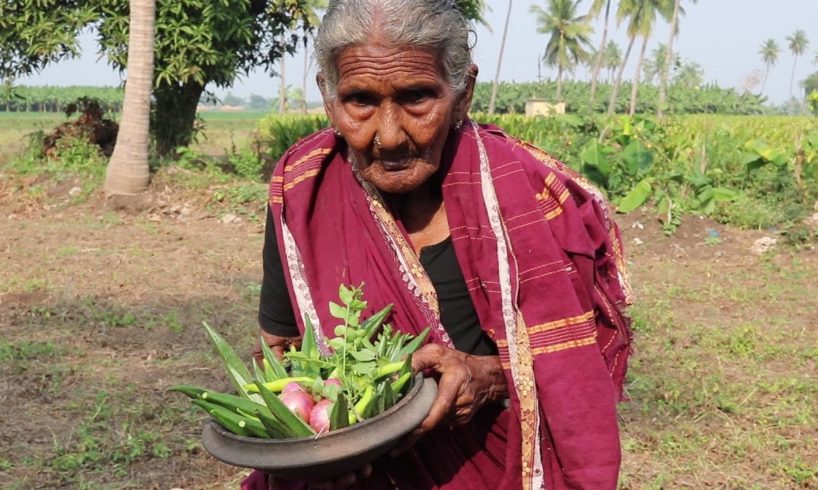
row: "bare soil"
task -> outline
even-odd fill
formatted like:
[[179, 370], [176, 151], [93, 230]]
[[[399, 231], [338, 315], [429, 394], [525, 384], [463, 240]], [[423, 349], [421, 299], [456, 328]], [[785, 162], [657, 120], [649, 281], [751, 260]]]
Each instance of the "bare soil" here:
[[[234, 220], [206, 205], [201, 191], [182, 191], [157, 183], [147, 197], [132, 203], [108, 203], [97, 193], [81, 204], [71, 204], [70, 186], [52, 186], [44, 196], [31, 197], [30, 182], [0, 173], [0, 462], [0, 488], [235, 488], [246, 471], [219, 463], [202, 450], [197, 439], [203, 418], [180, 397], [164, 390], [182, 381], [226, 389], [226, 379], [199, 324], [206, 320], [241, 350], [249, 350], [256, 329], [255, 314], [260, 277], [263, 229], [259, 207]], [[754, 241], [767, 233], [734, 229], [690, 216], [673, 236], [666, 236], [649, 212], [620, 216], [637, 302], [633, 311], [637, 333], [629, 385], [630, 402], [622, 406], [624, 459], [622, 488], [817, 488], [816, 363], [818, 359], [818, 310], [814, 298], [818, 256], [814, 250], [780, 249], [761, 258], [749, 252]]]

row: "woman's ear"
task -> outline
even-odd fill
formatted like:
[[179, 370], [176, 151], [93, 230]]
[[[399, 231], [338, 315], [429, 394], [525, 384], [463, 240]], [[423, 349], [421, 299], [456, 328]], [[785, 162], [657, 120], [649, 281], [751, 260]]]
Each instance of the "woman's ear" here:
[[479, 72], [478, 65], [472, 64], [466, 76], [466, 85], [462, 93], [456, 103], [454, 112], [455, 122], [464, 120], [468, 115], [472, 101], [477, 76]]
[[316, 80], [320, 93], [321, 93], [325, 112], [329, 120], [331, 126], [334, 127], [334, 118], [332, 100], [328, 92], [327, 82], [325, 77], [321, 71], [316, 76]]

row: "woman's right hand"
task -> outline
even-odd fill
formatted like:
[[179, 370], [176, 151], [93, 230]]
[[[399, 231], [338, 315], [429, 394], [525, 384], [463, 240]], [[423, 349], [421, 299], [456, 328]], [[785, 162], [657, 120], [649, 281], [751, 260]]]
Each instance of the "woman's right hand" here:
[[270, 334], [259, 328], [259, 337], [256, 341], [251, 351], [252, 355], [260, 365], [263, 359], [263, 354], [261, 342], [263, 340], [279, 360], [283, 355], [291, 346], [300, 347], [301, 341], [301, 336], [286, 337], [278, 336]]

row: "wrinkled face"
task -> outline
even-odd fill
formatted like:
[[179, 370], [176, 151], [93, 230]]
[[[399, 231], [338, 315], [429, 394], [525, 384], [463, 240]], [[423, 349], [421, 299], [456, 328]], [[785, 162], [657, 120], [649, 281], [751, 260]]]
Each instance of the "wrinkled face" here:
[[325, 96], [325, 107], [333, 125], [342, 135], [348, 144], [350, 155], [364, 178], [380, 190], [389, 193], [405, 193], [419, 188], [439, 169], [444, 145], [454, 124], [466, 116], [471, 97], [472, 80], [463, 95], [456, 97], [440, 66], [439, 55], [435, 50], [384, 46], [375, 43], [345, 48], [336, 59], [339, 75], [335, 99], [328, 100]]

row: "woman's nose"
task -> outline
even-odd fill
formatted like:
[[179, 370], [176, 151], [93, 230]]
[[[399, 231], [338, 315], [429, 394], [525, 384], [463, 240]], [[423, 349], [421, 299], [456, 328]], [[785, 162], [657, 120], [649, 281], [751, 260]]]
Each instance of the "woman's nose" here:
[[402, 127], [400, 120], [399, 108], [393, 103], [386, 102], [381, 108], [379, 122], [376, 137], [376, 145], [380, 149], [393, 150], [398, 148], [406, 142], [406, 135]]

